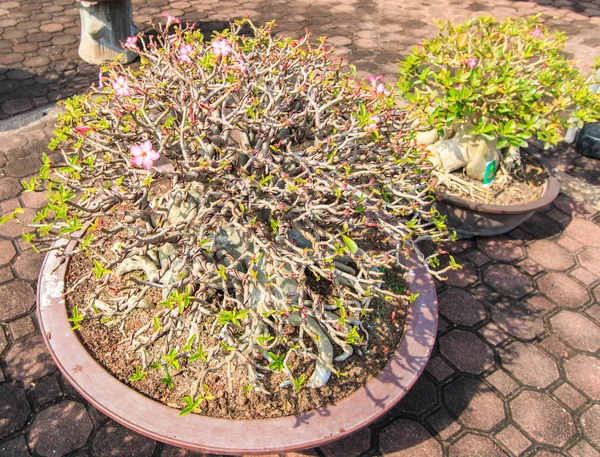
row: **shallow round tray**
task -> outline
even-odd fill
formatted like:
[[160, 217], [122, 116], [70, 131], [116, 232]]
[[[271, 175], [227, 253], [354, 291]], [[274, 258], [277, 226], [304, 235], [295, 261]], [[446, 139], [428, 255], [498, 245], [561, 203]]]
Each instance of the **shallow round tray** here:
[[405, 263], [413, 269], [405, 276], [410, 292], [421, 294], [410, 306], [403, 337], [396, 351], [379, 375], [348, 396], [333, 404], [293, 416], [266, 419], [242, 420], [215, 418], [194, 414], [179, 417], [179, 410], [172, 408], [139, 393], [121, 382], [102, 367], [88, 352], [71, 328], [62, 294], [67, 263], [60, 264], [54, 253], [50, 252], [44, 261], [38, 283], [38, 315], [42, 334], [53, 358], [60, 370], [77, 391], [95, 407], [116, 421], [141, 434], [168, 444], [202, 452], [231, 455], [281, 453], [306, 449], [327, 444], [356, 432], [384, 415], [405, 396], [423, 371], [433, 348], [437, 327], [437, 297], [433, 281], [422, 265], [413, 257]]

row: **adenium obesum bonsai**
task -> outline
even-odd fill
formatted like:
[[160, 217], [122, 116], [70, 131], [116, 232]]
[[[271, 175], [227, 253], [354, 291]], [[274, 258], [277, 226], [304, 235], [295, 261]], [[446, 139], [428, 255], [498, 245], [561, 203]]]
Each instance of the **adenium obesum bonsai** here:
[[[76, 328], [87, 318], [122, 326], [140, 308], [152, 315], [123, 337], [138, 362], [131, 380], [133, 384], [152, 369], [164, 370], [164, 383], [173, 387], [182, 369], [192, 368], [197, 377], [182, 404], [184, 413], [197, 410], [208, 395], [204, 388], [207, 374], [226, 366], [247, 373], [248, 387], [265, 392], [263, 373], [282, 370], [295, 388], [324, 386], [338, 363], [368, 342], [368, 330], [362, 323], [374, 298], [401, 302], [411, 299], [407, 291], [387, 289], [382, 271], [398, 265], [401, 258], [415, 253], [436, 276], [440, 274], [437, 248], [425, 255], [419, 248], [420, 241], [438, 242], [447, 236], [442, 217], [430, 208], [432, 168], [414, 145], [409, 114], [397, 110], [388, 88], [372, 81], [360, 83], [324, 43], [310, 44], [309, 35], [299, 40], [272, 37], [272, 22], [261, 28], [244, 19], [206, 43], [201, 33], [181, 25], [170, 16], [166, 27], [158, 26], [156, 36], [130, 38], [125, 45], [139, 53], [142, 62], [138, 71], [115, 63], [101, 69], [98, 84], [89, 93], [69, 99], [50, 147], [62, 157], [61, 165], [44, 156], [40, 175], [25, 184], [29, 191], [46, 188], [49, 201], [33, 220], [34, 232], [23, 235], [40, 250], [54, 250], [63, 260], [83, 253], [95, 262], [65, 294], [84, 281], [92, 284], [91, 293], [73, 309], [71, 320]], [[291, 373], [287, 361], [293, 352], [316, 361], [313, 373]], [[307, 276], [333, 283], [334, 297], [329, 302], [309, 287]], [[199, 326], [208, 321], [219, 342], [209, 347], [200, 344]], [[382, 248], [376, 255], [360, 248], [361, 237], [369, 233], [379, 238]], [[242, 26], [251, 28], [250, 36], [240, 35]], [[65, 241], [78, 241], [68, 253]], [[342, 350], [334, 357], [334, 345]], [[168, 165], [157, 168], [157, 160]]]
[[[588, 78], [562, 55], [566, 38], [564, 33], [556, 31], [550, 33], [537, 15], [529, 18], [509, 18], [500, 22], [489, 16], [484, 16], [456, 25], [438, 20], [439, 32], [435, 38], [422, 41], [400, 65], [400, 77], [397, 85], [408, 101], [420, 114], [422, 128], [436, 129], [419, 135], [419, 142], [429, 145], [433, 161], [440, 169], [451, 171], [464, 167], [466, 174], [475, 179], [484, 179], [486, 165], [495, 160], [498, 167], [507, 175], [520, 161], [519, 148], [527, 146], [531, 138], [536, 137], [548, 146], [560, 142], [568, 127], [600, 118], [600, 94], [593, 95], [588, 88], [592, 77]], [[438, 135], [446, 138], [437, 142]], [[449, 132], [455, 136], [448, 139]]]

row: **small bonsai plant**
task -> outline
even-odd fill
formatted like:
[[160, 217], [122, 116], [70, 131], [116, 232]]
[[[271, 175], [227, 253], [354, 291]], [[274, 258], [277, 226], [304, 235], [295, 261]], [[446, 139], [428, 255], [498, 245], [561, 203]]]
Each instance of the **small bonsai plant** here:
[[[441, 169], [448, 172], [465, 167], [466, 174], [472, 178], [486, 181], [499, 167], [505, 175], [520, 163], [519, 148], [526, 147], [532, 138], [536, 137], [548, 146], [560, 142], [567, 128], [575, 123], [579, 125], [600, 118], [600, 96], [592, 94], [588, 88], [590, 80], [562, 55], [566, 34], [557, 31], [550, 33], [537, 15], [529, 18], [509, 18], [500, 22], [489, 16], [483, 16], [455, 26], [448, 22], [438, 21], [439, 33], [434, 39], [422, 41], [400, 65], [400, 76], [397, 86], [411, 104], [420, 112], [421, 127], [435, 129], [419, 135], [419, 142], [429, 145], [433, 162]], [[451, 136], [455, 137], [438, 140], [439, 136]]]
[[[432, 168], [414, 145], [409, 114], [397, 110], [391, 92], [357, 81], [353, 70], [347, 71], [323, 43], [311, 44], [308, 35], [300, 40], [272, 37], [273, 23], [258, 28], [246, 18], [206, 43], [201, 34], [172, 18], [151, 37], [131, 37], [124, 46], [139, 53], [142, 64], [137, 71], [115, 63], [101, 69], [98, 85], [88, 93], [68, 100], [51, 146], [62, 158], [61, 165], [44, 156], [40, 175], [25, 184], [28, 190], [47, 189], [49, 202], [34, 218], [35, 233], [25, 234], [26, 240], [65, 259], [84, 254], [94, 265], [63, 293], [68, 294], [85, 281], [90, 291], [73, 310], [71, 319], [76, 329], [88, 318], [121, 328], [136, 363], [131, 383], [142, 380], [151, 369], [164, 371], [163, 383], [172, 388], [185, 369], [196, 374], [181, 405], [184, 414], [197, 410], [210, 395], [204, 387], [207, 375], [224, 367], [247, 372], [248, 388], [266, 392], [263, 381], [266, 371], [283, 372], [294, 389], [323, 386], [340, 363], [368, 341], [368, 328], [362, 324], [373, 299], [410, 300], [409, 292], [386, 287], [382, 271], [413, 251], [436, 276], [440, 274], [437, 248], [425, 255], [418, 246], [425, 239], [436, 243], [447, 236], [442, 217], [429, 207]], [[293, 352], [314, 361], [313, 373], [292, 373], [287, 361]], [[376, 234], [387, 248], [375, 254], [363, 250], [357, 241], [366, 233]], [[333, 300], [327, 301], [310, 286], [309, 278], [332, 283]], [[131, 316], [141, 309], [147, 317], [130, 328]], [[212, 331], [213, 344], [206, 344], [205, 329]], [[239, 35], [242, 27], [251, 28], [250, 35]]]

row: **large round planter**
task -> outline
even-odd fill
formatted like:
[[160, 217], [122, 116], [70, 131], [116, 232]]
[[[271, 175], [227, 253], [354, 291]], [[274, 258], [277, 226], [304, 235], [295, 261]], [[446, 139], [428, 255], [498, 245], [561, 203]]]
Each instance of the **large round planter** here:
[[404, 397], [423, 371], [433, 348], [437, 327], [437, 296], [432, 279], [414, 257], [406, 262], [413, 269], [405, 276], [411, 293], [420, 294], [410, 307], [404, 335], [395, 353], [379, 375], [371, 380], [363, 387], [336, 403], [301, 414], [279, 418], [248, 420], [230, 420], [191, 414], [179, 418], [179, 410], [166, 406], [135, 391], [112, 376], [90, 355], [71, 328], [62, 294], [67, 263], [61, 265], [52, 251], [47, 255], [41, 270], [38, 286], [38, 315], [42, 334], [54, 360], [68, 381], [95, 407], [116, 421], [137, 432], [168, 444], [193, 450], [225, 455], [282, 453], [320, 446], [351, 435], [384, 415]]
[[470, 238], [474, 236], [493, 236], [509, 232], [528, 219], [536, 212], [552, 203], [560, 193], [560, 185], [548, 162], [540, 157], [535, 157], [546, 169], [548, 177], [544, 185], [544, 191], [541, 197], [535, 201], [523, 204], [505, 206], [473, 202], [436, 190], [437, 199], [434, 203], [435, 208], [446, 217], [446, 223], [449, 229], [455, 231], [460, 239]]

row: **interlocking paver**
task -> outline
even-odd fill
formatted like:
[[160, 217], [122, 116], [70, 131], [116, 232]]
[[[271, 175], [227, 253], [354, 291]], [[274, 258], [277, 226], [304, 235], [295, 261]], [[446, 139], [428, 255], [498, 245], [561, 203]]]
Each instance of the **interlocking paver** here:
[[474, 374], [480, 374], [494, 366], [493, 350], [474, 334], [470, 332], [461, 330], [454, 330], [440, 338], [440, 352], [461, 371]]
[[380, 443], [379, 447], [384, 456], [397, 457], [407, 457], [419, 455], [435, 457], [442, 457], [442, 449], [439, 443], [433, 439], [429, 433], [423, 426], [416, 422], [403, 419], [399, 419], [389, 426], [384, 429], [380, 434]]
[[466, 426], [479, 430], [486, 431], [490, 430], [505, 418], [504, 407], [502, 400], [488, 387], [480, 381], [462, 376], [454, 380], [444, 387], [444, 393], [445, 403], [453, 414], [457, 417], [459, 422]]
[[600, 262], [597, 260], [600, 259], [600, 248], [587, 248], [586, 250], [578, 254], [578, 258], [581, 265], [583, 267], [597, 277], [600, 277]]
[[38, 413], [30, 428], [28, 435], [28, 443], [35, 452], [45, 457], [50, 457], [58, 455], [64, 455], [84, 446], [93, 429], [93, 424], [82, 404], [71, 401], [64, 401]]
[[589, 295], [586, 289], [580, 284], [563, 273], [549, 272], [538, 280], [538, 287], [544, 295], [561, 307], [576, 308], [586, 303], [589, 299]]
[[98, 431], [92, 442], [92, 451], [95, 456], [102, 457], [111, 457], [115, 456], [126, 457], [149, 457], [153, 455], [155, 446], [155, 442], [124, 427], [114, 422], [110, 421]]
[[559, 371], [555, 362], [535, 346], [516, 341], [501, 350], [502, 366], [515, 377], [524, 385], [542, 388], [546, 387], [559, 378]]
[[568, 310], [563, 310], [550, 319], [553, 331], [564, 341], [576, 349], [590, 352], [594, 352], [600, 349], [600, 327], [583, 314]]
[[493, 317], [496, 324], [504, 331], [520, 339], [532, 339], [543, 333], [545, 329], [544, 323], [540, 313], [528, 306], [528, 302], [515, 301], [511, 300], [503, 300], [491, 307]]
[[559, 447], [564, 445], [571, 437], [575, 432], [575, 426], [569, 413], [547, 394], [541, 392], [526, 390], [510, 402], [513, 419], [532, 439], [540, 443], [551, 445]]
[[517, 260], [524, 256], [523, 248], [515, 241], [510, 239], [506, 236], [501, 236], [499, 237], [482, 237], [477, 240], [478, 247], [486, 254], [490, 257], [496, 260], [506, 262], [512, 262]]
[[481, 435], [467, 434], [450, 447], [450, 451], [449, 455], [452, 457], [468, 457], [475, 456], [498, 457], [505, 457], [509, 456], [490, 439]]
[[347, 438], [344, 439], [325, 446], [321, 448], [326, 457], [355, 457], [360, 455], [370, 447], [371, 433], [369, 429], [365, 428]]
[[524, 452], [530, 447], [532, 443], [517, 429], [513, 425], [509, 425], [509, 426], [497, 434], [496, 437], [507, 448], [515, 455], [520, 455]]
[[486, 315], [483, 304], [481, 303], [466, 291], [461, 289], [451, 288], [442, 293], [438, 298], [440, 312], [446, 316], [450, 321], [460, 325], [471, 326], [485, 319]]
[[56, 366], [53, 362], [42, 340], [41, 336], [35, 336], [14, 344], [8, 352], [5, 359], [7, 366], [7, 372], [13, 379], [24, 382], [26, 384], [30, 384], [40, 378], [56, 371]]
[[554, 242], [547, 240], [537, 240], [527, 247], [529, 259], [532, 259], [538, 263], [544, 268], [552, 270], [566, 270], [573, 266], [575, 263], [573, 256], [564, 248]]
[[509, 297], [516, 299], [520, 298], [534, 291], [533, 283], [530, 277], [521, 272], [511, 265], [501, 264], [493, 264], [484, 271], [484, 281], [499, 292]]
[[581, 425], [588, 439], [597, 446], [600, 446], [600, 404], [594, 405], [583, 413], [580, 420]]
[[26, 395], [23, 389], [13, 384], [0, 384], [0, 439], [22, 428], [27, 421], [30, 411], [30, 407], [27, 401]]
[[560, 386], [553, 391], [553, 394], [560, 400], [564, 403], [572, 410], [577, 410], [581, 405], [585, 404], [587, 400], [584, 396], [571, 386], [566, 383]]
[[0, 306], [0, 321], [8, 321], [31, 310], [31, 309], [35, 303], [35, 296], [32, 286], [23, 281], [16, 280], [5, 284], [0, 285], [0, 302], [3, 306]]
[[578, 354], [565, 362], [564, 366], [568, 379], [572, 384], [591, 398], [596, 401], [600, 401], [600, 360], [595, 357]]

